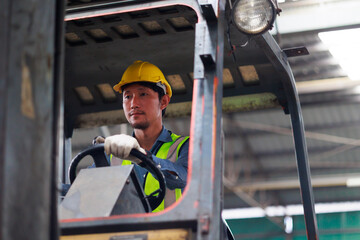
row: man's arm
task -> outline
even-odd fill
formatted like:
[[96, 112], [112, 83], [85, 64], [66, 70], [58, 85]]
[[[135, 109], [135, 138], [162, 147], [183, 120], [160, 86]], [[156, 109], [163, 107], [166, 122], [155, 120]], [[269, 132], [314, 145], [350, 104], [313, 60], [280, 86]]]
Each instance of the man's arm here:
[[[168, 188], [172, 190], [176, 188], [180, 188], [182, 189], [186, 186], [187, 178], [188, 163], [188, 159], [189, 139], [180, 148], [177, 161], [175, 163], [167, 159], [163, 159], [156, 157], [153, 153], [152, 158], [155, 163], [160, 169], [163, 173], [166, 180], [166, 184]], [[105, 150], [109, 155], [110, 153], [123, 159], [127, 159], [139, 164], [141, 161], [138, 159], [129, 155], [131, 148], [139, 148], [146, 153], [146, 151], [139, 146], [135, 138], [125, 135], [115, 135], [105, 139]], [[136, 141], [137, 144], [132, 143]]]
[[167, 159], [163, 159], [159, 158], [154, 155], [152, 155], [153, 160], [157, 166], [159, 166], [165, 177], [167, 187], [172, 190], [176, 188], [180, 188], [183, 189], [186, 185], [187, 181], [188, 163], [189, 140], [187, 140], [180, 148], [177, 161], [174, 163]]

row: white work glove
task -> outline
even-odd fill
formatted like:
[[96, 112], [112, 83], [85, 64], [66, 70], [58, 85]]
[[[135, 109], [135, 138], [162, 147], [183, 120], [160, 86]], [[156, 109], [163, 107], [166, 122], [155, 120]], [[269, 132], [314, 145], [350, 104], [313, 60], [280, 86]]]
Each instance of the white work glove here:
[[105, 138], [101, 136], [96, 136], [93, 140], [92, 144], [94, 145], [104, 143], [105, 142]]
[[115, 135], [105, 138], [105, 142], [104, 147], [106, 154], [110, 155], [111, 154], [116, 157], [127, 160], [129, 160], [137, 164], [142, 163], [140, 162], [142, 161], [137, 158], [130, 155], [130, 151], [133, 149], [136, 149], [146, 155], [146, 153], [145, 149], [141, 148], [138, 142], [135, 138], [128, 135], [122, 134], [118, 134], [120, 135]]

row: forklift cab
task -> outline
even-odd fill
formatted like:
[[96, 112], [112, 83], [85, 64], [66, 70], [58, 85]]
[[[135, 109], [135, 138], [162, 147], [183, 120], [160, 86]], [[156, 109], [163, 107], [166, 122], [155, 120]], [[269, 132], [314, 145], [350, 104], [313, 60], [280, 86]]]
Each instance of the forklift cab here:
[[[308, 239], [318, 239], [306, 144], [300, 105], [293, 76], [287, 58], [306, 53], [304, 49], [281, 49], [267, 30], [273, 18], [261, 18], [265, 27], [256, 28], [252, 36], [241, 22], [258, 24], [258, 16], [268, 16], [257, 11], [269, 10], [271, 17], [279, 11], [275, 0], [229, 0], [99, 0], [17, 1], [5, 0], [0, 3], [0, 28], [0, 123], [2, 144], [0, 148], [0, 193], [1, 239], [59, 239], [107, 239], [115, 240], [124, 239], [224, 239], [226, 235], [221, 219], [222, 203], [222, 168], [223, 164], [222, 113], [280, 106], [291, 118], [304, 212]], [[188, 174], [187, 185], [180, 200], [161, 212], [115, 214], [103, 217], [89, 217], [79, 216], [58, 220], [58, 175], [64, 183], [71, 158], [69, 153], [73, 129], [114, 124], [125, 122], [121, 106], [121, 99], [112, 89], [127, 66], [136, 60], [144, 60], [156, 64], [164, 73], [173, 88], [174, 95], [167, 111], [167, 117], [190, 116], [190, 133]], [[130, 175], [131, 168], [123, 170], [127, 180]], [[240, 20], [240, 24], [235, 26], [235, 19]]]
[[[234, 21], [235, 9], [246, 9], [246, 1], [201, 1], [197, 0], [123, 1], [75, 1], [69, 0], [65, 10], [64, 84], [64, 159], [61, 163], [60, 176], [66, 181], [66, 172], [70, 165], [71, 139], [74, 129], [126, 123], [121, 106], [121, 96], [113, 91], [112, 87], [118, 82], [127, 66], [137, 60], [150, 61], [161, 69], [172, 87], [173, 95], [165, 117], [172, 118], [183, 116], [191, 117], [188, 180], [182, 198], [174, 204], [159, 213], [152, 213], [153, 206], [144, 195], [129, 168], [112, 168], [116, 173], [103, 172], [101, 176], [119, 176], [119, 171], [124, 177], [112, 186], [118, 190], [112, 199], [113, 203], [106, 215], [85, 215], [72, 213], [60, 219], [61, 239], [115, 239], [228, 239], [221, 219], [222, 203], [222, 186], [223, 145], [221, 116], [223, 112], [245, 111], [273, 107], [282, 107], [285, 113], [292, 116], [300, 174], [307, 176], [302, 184], [304, 204], [308, 210], [306, 214], [309, 240], [317, 235], [311, 188], [308, 177], [309, 172], [300, 107], [291, 71], [286, 58], [304, 53], [304, 48], [282, 51], [266, 28], [252, 35], [238, 30], [239, 26]], [[79, 176], [80, 183], [69, 191], [70, 199], [65, 198], [63, 204], [69, 204], [68, 209], [73, 207], [72, 203], [78, 206], [92, 198], [79, 198], [77, 188], [83, 188], [87, 179], [94, 177], [93, 182], [99, 181], [93, 169], [86, 169]], [[279, 10], [272, 0], [252, 2], [272, 8], [273, 19]], [[136, 194], [128, 198], [125, 206], [120, 200], [128, 191]], [[132, 206], [141, 204], [141, 209]], [[91, 205], [86, 205], [86, 209], [92, 209]], [[101, 148], [95, 155], [100, 156]], [[131, 185], [125, 185], [130, 179]]]

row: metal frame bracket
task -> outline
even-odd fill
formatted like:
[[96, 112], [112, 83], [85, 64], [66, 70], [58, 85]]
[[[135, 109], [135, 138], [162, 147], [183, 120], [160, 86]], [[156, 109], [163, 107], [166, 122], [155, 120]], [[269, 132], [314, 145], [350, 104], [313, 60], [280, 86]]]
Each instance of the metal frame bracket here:
[[201, 4], [201, 8], [202, 12], [203, 15], [208, 24], [214, 24], [218, 22], [217, 19], [217, 17], [214, 9], [212, 5], [213, 4]]
[[200, 58], [203, 64], [206, 71], [215, 69], [216, 65], [215, 61], [212, 56], [211, 54], [204, 54], [200, 55]]
[[302, 47], [287, 48], [282, 50], [288, 58], [291, 57], [296, 57], [300, 56], [309, 55], [309, 51], [308, 50], [305, 46], [300, 46]]

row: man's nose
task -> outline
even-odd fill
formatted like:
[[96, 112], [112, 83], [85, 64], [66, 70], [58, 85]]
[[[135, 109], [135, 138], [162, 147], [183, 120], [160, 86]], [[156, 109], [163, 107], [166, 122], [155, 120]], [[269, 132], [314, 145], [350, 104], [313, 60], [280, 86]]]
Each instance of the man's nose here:
[[138, 108], [139, 106], [139, 98], [138, 97], [134, 95], [131, 100], [131, 108], [133, 109], [134, 108]]

